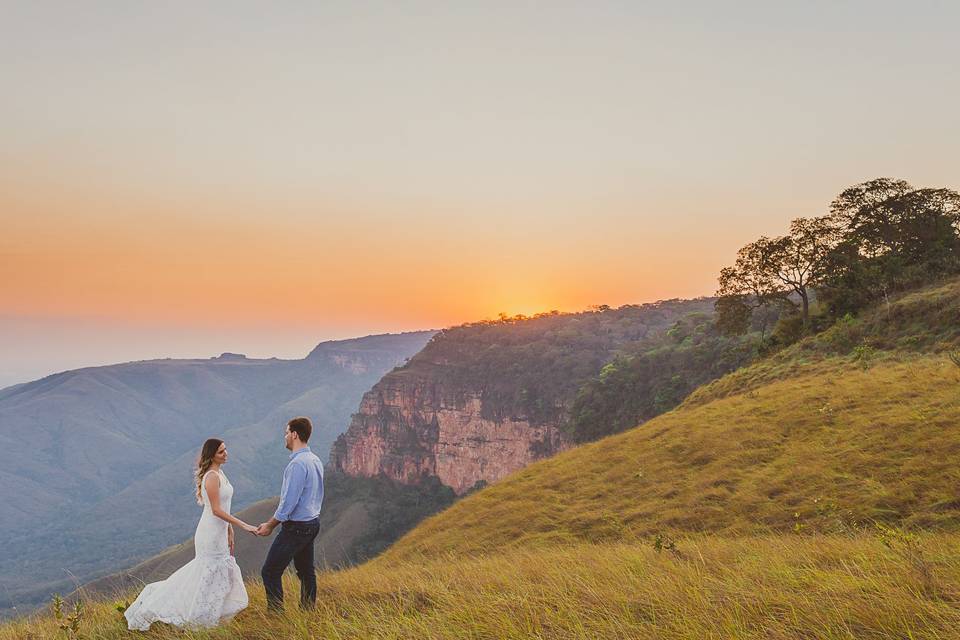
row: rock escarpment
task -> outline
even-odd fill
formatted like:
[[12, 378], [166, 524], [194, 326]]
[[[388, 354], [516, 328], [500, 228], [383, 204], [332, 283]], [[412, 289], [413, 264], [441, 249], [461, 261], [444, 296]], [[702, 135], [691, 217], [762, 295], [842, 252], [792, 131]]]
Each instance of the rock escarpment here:
[[414, 483], [427, 476], [436, 476], [459, 495], [481, 482], [494, 482], [538, 459], [550, 456], [568, 446], [568, 442], [556, 424], [531, 424], [530, 420], [521, 416], [498, 418], [484, 415], [482, 393], [477, 390], [453, 388], [443, 381], [398, 371], [387, 375], [364, 396], [347, 432], [339, 437], [331, 452], [331, 460], [338, 471], [357, 476], [374, 476], [382, 474], [404, 483]]

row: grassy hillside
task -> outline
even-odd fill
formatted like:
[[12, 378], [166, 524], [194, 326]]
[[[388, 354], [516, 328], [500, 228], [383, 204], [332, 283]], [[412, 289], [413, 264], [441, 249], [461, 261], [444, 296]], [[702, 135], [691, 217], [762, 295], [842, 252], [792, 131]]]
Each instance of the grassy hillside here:
[[[370, 638], [954, 638], [960, 628], [960, 470], [960, 386], [960, 279], [912, 293], [702, 387], [677, 408], [634, 429], [541, 461], [461, 501], [421, 524], [375, 560], [346, 571], [322, 574], [319, 611], [270, 620], [264, 613], [262, 587], [251, 582], [252, 605], [225, 628], [191, 635], [157, 628], [150, 637], [241, 638], [297, 637]], [[127, 637], [116, 610], [95, 604], [84, 623], [89, 637]], [[0, 627], [0, 638], [47, 637], [55, 629], [49, 616]]]
[[512, 547], [564, 542], [604, 542], [708, 532], [736, 535], [791, 531], [839, 532], [870, 520], [955, 531], [960, 523], [957, 456], [960, 452], [960, 367], [950, 357], [959, 342], [960, 279], [910, 294], [857, 320], [851, 320], [699, 389], [677, 409], [646, 422], [642, 427], [581, 447], [529, 467], [428, 520], [386, 552], [385, 563], [442, 553], [481, 553]]

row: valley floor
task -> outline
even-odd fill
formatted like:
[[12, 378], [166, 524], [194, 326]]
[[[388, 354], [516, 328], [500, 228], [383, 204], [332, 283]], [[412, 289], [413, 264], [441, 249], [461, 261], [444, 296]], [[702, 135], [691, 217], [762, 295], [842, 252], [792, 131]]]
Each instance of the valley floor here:
[[[111, 601], [90, 604], [80, 627], [80, 638], [359, 638], [490, 638], [960, 638], [960, 534], [928, 534], [915, 538], [867, 532], [849, 536], [789, 534], [739, 538], [704, 537], [679, 540], [673, 549], [642, 540], [632, 544], [582, 545], [518, 549], [479, 557], [437, 557], [428, 562], [386, 564], [375, 561], [347, 571], [320, 574], [317, 612], [308, 615], [295, 610], [280, 619], [265, 614], [262, 585], [255, 581], [248, 583], [252, 605], [224, 627], [206, 632], [182, 632], [158, 624], [146, 634], [128, 632], [114, 605], [136, 593]], [[61, 637], [49, 611], [35, 617], [0, 626], [0, 640]], [[297, 581], [288, 576], [287, 597], [297, 592]]]

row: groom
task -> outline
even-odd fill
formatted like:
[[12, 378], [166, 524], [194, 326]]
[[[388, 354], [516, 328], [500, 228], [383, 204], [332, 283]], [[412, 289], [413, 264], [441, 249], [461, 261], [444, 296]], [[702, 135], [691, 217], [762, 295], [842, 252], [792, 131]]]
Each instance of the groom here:
[[278, 612], [283, 610], [283, 596], [282, 575], [292, 559], [301, 584], [300, 597], [300, 606], [306, 610], [315, 607], [317, 585], [314, 564], [314, 541], [319, 531], [319, 515], [324, 494], [323, 483], [323, 467], [319, 458], [312, 453], [307, 443], [312, 431], [312, 424], [307, 417], [297, 417], [289, 421], [284, 431], [285, 447], [291, 451], [290, 460], [284, 471], [279, 504], [273, 517], [267, 522], [260, 524], [256, 531], [258, 536], [268, 536], [282, 522], [282, 530], [274, 540], [262, 567], [261, 574], [266, 593], [268, 610]]

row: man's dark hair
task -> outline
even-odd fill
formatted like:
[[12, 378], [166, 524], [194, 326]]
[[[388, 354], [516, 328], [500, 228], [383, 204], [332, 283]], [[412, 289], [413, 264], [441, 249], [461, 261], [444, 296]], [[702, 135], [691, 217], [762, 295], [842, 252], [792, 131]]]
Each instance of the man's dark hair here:
[[288, 427], [291, 432], [295, 432], [301, 441], [305, 443], [309, 440], [312, 432], [312, 425], [310, 420], [306, 417], [298, 417], [291, 419], [288, 423]]

